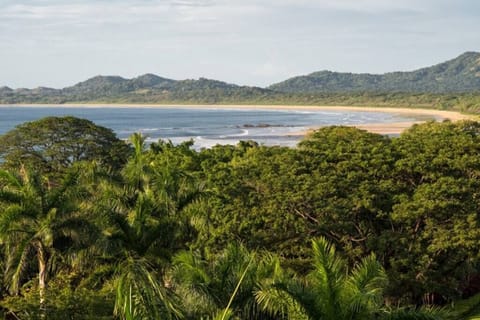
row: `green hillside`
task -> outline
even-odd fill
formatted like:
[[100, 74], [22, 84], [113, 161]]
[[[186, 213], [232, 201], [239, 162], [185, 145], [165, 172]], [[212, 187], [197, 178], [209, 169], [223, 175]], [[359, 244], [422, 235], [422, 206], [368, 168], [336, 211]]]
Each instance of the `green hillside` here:
[[220, 81], [201, 78], [197, 80], [175, 80], [164, 78], [151, 74], [147, 74], [131, 79], [127, 79], [117, 76], [97, 76], [64, 89], [49, 89], [45, 88], [27, 89], [19, 89], [13, 90], [7, 87], [0, 88], [0, 103], [6, 104], [23, 103], [57, 103], [80, 102], [130, 103], [200, 103], [247, 102], [267, 100], [271, 101], [280, 100], [281, 93], [277, 93], [271, 90], [256, 87], [240, 86]]
[[283, 92], [298, 93], [352, 92], [427, 92], [434, 93], [467, 92], [476, 91], [480, 90], [480, 53], [476, 52], [467, 52], [454, 59], [429, 67], [409, 72], [393, 72], [380, 75], [374, 74], [363, 74], [343, 73], [327, 71], [314, 72], [308, 75], [295, 77], [276, 84], [270, 85], [270, 89]]
[[202, 78], [198, 79], [174, 80], [151, 74], [146, 74], [129, 80], [118, 76], [97, 76], [72, 86], [61, 89], [56, 89], [41, 87], [33, 89], [0, 87], [0, 104], [21, 104], [30, 103], [34, 104], [101, 103], [136, 104], [235, 104], [258, 105], [266, 104], [289, 105], [332, 105], [429, 108], [477, 113], [480, 111], [480, 53], [468, 52], [455, 59], [430, 67], [411, 72], [395, 72], [382, 75], [339, 73], [323, 71], [300, 77], [293, 78], [266, 88], [236, 85], [216, 80]]

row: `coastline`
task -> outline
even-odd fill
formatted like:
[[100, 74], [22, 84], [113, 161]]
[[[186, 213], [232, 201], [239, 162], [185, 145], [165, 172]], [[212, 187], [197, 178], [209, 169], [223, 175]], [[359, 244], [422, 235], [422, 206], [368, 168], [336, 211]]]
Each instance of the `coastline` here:
[[[172, 108], [221, 109], [276, 110], [315, 111], [339, 111], [382, 112], [413, 117], [417, 116], [426, 117], [433, 120], [439, 121], [448, 120], [452, 121], [467, 120], [477, 120], [478, 116], [465, 114], [455, 111], [450, 111], [430, 109], [382, 107], [348, 106], [315, 106], [293, 105], [197, 105], [191, 104], [187, 105], [181, 104], [105, 104], [94, 103], [96, 104], [22, 104], [0, 105], [0, 107], [12, 106], [13, 107], [59, 107], [66, 108], [70, 107], [91, 108]], [[375, 123], [355, 125], [349, 125], [375, 133], [384, 134], [399, 134], [413, 125], [417, 123], [421, 123], [428, 120], [420, 121], [398, 122], [390, 123]], [[291, 133], [288, 135], [307, 135], [309, 132], [318, 128], [313, 127], [303, 132]]]

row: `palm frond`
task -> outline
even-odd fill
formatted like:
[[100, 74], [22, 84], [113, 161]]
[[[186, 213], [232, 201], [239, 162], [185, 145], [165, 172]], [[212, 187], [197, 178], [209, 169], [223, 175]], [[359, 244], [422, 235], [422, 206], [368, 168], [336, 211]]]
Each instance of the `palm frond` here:
[[313, 265], [314, 269], [308, 274], [307, 281], [311, 282], [312, 289], [314, 290], [319, 297], [317, 309], [322, 311], [328, 318], [338, 316], [343, 309], [338, 305], [341, 299], [341, 290], [346, 273], [346, 262], [339, 256], [336, 253], [335, 247], [328, 242], [326, 238], [321, 237], [312, 241], [313, 257]]
[[65, 203], [64, 199], [67, 198], [74, 188], [72, 188], [78, 185], [78, 179], [79, 173], [70, 169], [67, 174], [62, 180], [60, 184], [46, 194], [46, 204], [47, 208], [57, 207], [62, 204]]
[[170, 319], [181, 317], [182, 313], [178, 306], [179, 302], [172, 293], [167, 290], [161, 283], [160, 279], [150, 270], [148, 263], [144, 260], [134, 259], [129, 257], [120, 266], [116, 288], [115, 313], [125, 319], [129, 317], [155, 319], [165, 318]]
[[76, 247], [82, 247], [88, 244], [92, 244], [97, 238], [100, 232], [100, 231], [96, 225], [81, 217], [74, 217], [61, 221], [55, 224], [56, 234], [70, 240], [72, 245]]
[[368, 257], [363, 259], [350, 273], [345, 282], [345, 286], [342, 294], [345, 295], [344, 301], [350, 301], [349, 306], [351, 314], [361, 314], [363, 311], [368, 313], [368, 309], [372, 312], [380, 307], [383, 302], [383, 291], [388, 281], [386, 274], [382, 266], [376, 259], [375, 255], [372, 254]]
[[10, 282], [9, 288], [12, 293], [18, 294], [22, 278], [21, 278], [24, 273], [30, 262], [30, 258], [32, 253], [31, 239], [25, 239], [19, 243], [15, 244], [15, 250], [10, 251], [13, 255], [9, 262], [9, 266], [15, 267], [10, 274], [9, 267], [6, 272], [7, 276], [9, 273]]
[[0, 216], [0, 236], [2, 239], [5, 238], [10, 231], [18, 230], [19, 231], [26, 231], [20, 229], [16, 227], [23, 218], [25, 212], [24, 207], [18, 204], [14, 204], [9, 206], [4, 210]]
[[17, 188], [20, 188], [22, 184], [21, 181], [16, 175], [9, 171], [0, 169], [0, 185], [8, 185], [13, 186]]
[[221, 320], [223, 320], [231, 306], [234, 300], [236, 295], [237, 295], [242, 284], [253, 261], [254, 261], [255, 255], [256, 254], [252, 254], [250, 259], [245, 267], [245, 269], [241, 275], [238, 281], [232, 294], [231, 295], [227, 305], [225, 308], [224, 315]]
[[267, 287], [262, 287], [255, 292], [255, 298], [260, 307], [265, 311], [276, 317], [294, 319], [308, 319], [306, 312], [298, 301], [286, 290], [280, 286], [271, 285]]
[[205, 318], [207, 320], [227, 320], [234, 319], [234, 314], [232, 310], [230, 309], [223, 309], [225, 310], [221, 310], [216, 313], [211, 317]]
[[174, 280], [187, 286], [193, 288], [202, 288], [202, 292], [207, 287], [211, 280], [205, 269], [206, 269], [206, 263], [192, 252], [180, 252], [173, 257], [173, 274]]
[[449, 319], [449, 314], [445, 309], [439, 308], [431, 308], [423, 307], [421, 308], [399, 308], [391, 310], [379, 318], [382, 320], [444, 320]]
[[13, 204], [18, 203], [24, 200], [24, 196], [19, 192], [15, 190], [9, 190], [9, 189], [5, 187], [1, 189], [0, 190], [0, 203], [9, 204]]

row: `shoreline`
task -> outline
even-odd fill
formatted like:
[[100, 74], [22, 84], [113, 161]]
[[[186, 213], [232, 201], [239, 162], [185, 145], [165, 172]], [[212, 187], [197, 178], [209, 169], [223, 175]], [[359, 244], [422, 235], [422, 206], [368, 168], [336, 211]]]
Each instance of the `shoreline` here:
[[[203, 109], [222, 109], [226, 110], [230, 109], [259, 110], [282, 110], [305, 111], [336, 111], [377, 112], [381, 112], [414, 117], [416, 116], [429, 117], [433, 120], [438, 121], [448, 120], [452, 121], [467, 120], [477, 120], [478, 116], [465, 114], [455, 111], [435, 110], [437, 109], [381, 107], [349, 106], [316, 106], [294, 105], [235, 105], [177, 104], [101, 104], [97, 103], [91, 104], [85, 104], [1, 104], [0, 107], [41, 107], [66, 108], [70, 107], [85, 108], [163, 108], [167, 109], [174, 108]], [[429, 119], [403, 122], [383, 123], [371, 123], [355, 125], [346, 125], [352, 126], [375, 133], [382, 134], [399, 134], [410, 127], [415, 124], [426, 122]], [[307, 130], [302, 132], [290, 133], [291, 136], [304, 136], [313, 130], [321, 127], [312, 127]]]

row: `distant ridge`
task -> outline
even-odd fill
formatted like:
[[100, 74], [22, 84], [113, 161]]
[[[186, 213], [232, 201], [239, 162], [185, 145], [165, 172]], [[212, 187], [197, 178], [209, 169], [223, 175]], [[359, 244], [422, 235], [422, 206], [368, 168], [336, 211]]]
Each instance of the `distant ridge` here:
[[[181, 80], [173, 80], [149, 73], [130, 79], [117, 76], [105, 76], [99, 75], [69, 87], [58, 89], [39, 87], [35, 89], [0, 87], [0, 104], [39, 103], [56, 104], [75, 103], [156, 103], [217, 104], [221, 103], [234, 104], [291, 103], [295, 104], [344, 103], [351, 105], [358, 102], [359, 97], [349, 97], [344, 95], [368, 93], [375, 101], [379, 101], [375, 94], [417, 93], [430, 94], [480, 93], [480, 52], [467, 52], [454, 59], [429, 67], [409, 72], [393, 72], [380, 75], [344, 73], [328, 71], [321, 71], [302, 76], [292, 78], [265, 88], [242, 86], [205, 78]], [[427, 102], [418, 101], [430, 105], [434, 99], [429, 97]], [[325, 98], [326, 94], [334, 98]], [[395, 101], [400, 101], [397, 96]]]
[[275, 96], [275, 93], [271, 90], [257, 87], [241, 86], [220, 81], [203, 78], [182, 80], [176, 80], [165, 78], [152, 74], [145, 74], [132, 79], [128, 79], [118, 76], [96, 76], [69, 87], [61, 89], [43, 88], [28, 89], [22, 88], [13, 90], [7, 87], [0, 87], [0, 103], [69, 103], [100, 102], [151, 103], [174, 102], [203, 103], [213, 104], [226, 99], [232, 102], [256, 99]]
[[1, 88], [0, 86], [0, 96], [3, 93], [9, 93], [13, 92], [13, 89], [10, 88], [6, 86], [2, 86]]
[[140, 89], [152, 87], [166, 87], [173, 84], [175, 80], [165, 78], [152, 74], [148, 73], [150, 74], [145, 74], [136, 78], [132, 79], [131, 82], [132, 86], [136, 89]]
[[403, 92], [434, 93], [468, 92], [480, 90], [480, 52], [467, 52], [454, 59], [432, 66], [409, 72], [393, 72], [380, 75], [372, 74], [359, 74], [324, 71], [315, 72], [308, 75], [295, 77], [269, 86], [271, 90], [293, 93], [318, 93], [361, 92]]

